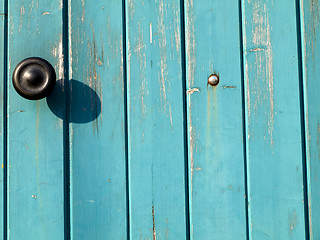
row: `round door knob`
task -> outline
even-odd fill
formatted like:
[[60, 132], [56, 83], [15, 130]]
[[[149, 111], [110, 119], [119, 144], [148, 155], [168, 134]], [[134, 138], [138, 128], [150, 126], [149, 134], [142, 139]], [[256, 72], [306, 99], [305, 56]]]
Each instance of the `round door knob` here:
[[14, 87], [18, 94], [27, 99], [34, 100], [41, 99], [49, 95], [52, 91], [55, 85], [56, 81], [56, 75], [54, 69], [51, 64], [47, 61], [41, 58], [36, 57], [32, 57], [22, 60], [16, 67], [13, 73], [12, 79]]

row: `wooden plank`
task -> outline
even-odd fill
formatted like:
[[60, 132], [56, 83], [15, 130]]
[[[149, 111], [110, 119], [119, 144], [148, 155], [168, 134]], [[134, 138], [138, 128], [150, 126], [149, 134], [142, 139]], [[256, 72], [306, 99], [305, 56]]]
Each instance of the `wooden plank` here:
[[242, 4], [244, 51], [244, 61], [245, 91], [247, 146], [249, 221], [249, 239], [305, 239], [305, 224], [303, 178], [303, 158], [301, 130], [300, 94], [299, 89], [300, 85], [298, 55], [296, 6], [294, 1], [272, 1], [268, 0], [254, 1], [245, 0]]
[[306, 147], [308, 194], [309, 223], [310, 239], [320, 239], [320, 186], [317, 177], [320, 172], [320, 145], [319, 141], [320, 135], [320, 112], [319, 105], [320, 97], [319, 95], [320, 83], [319, 79], [320, 75], [319, 62], [320, 64], [320, 49], [317, 41], [320, 37], [320, 27], [319, 23], [320, 17], [320, 10], [319, 1], [315, 0], [300, 0], [301, 28], [302, 56], [303, 70], [304, 104], [305, 116], [305, 125]]
[[[63, 208], [64, 204], [63, 189], [63, 133], [62, 120], [53, 114], [48, 107], [45, 99], [37, 101], [32, 101], [24, 99], [17, 94], [11, 83], [12, 73], [15, 67], [21, 60], [32, 56], [41, 57], [49, 61], [55, 68], [58, 80], [63, 78], [62, 33], [62, 2], [58, 0], [43, 0], [39, 1], [29, 0], [11, 0], [9, 4], [9, 53], [8, 104], [8, 170], [8, 238], [13, 239], [64, 239], [64, 217]], [[58, 84], [55, 89], [63, 87]], [[54, 92], [50, 97], [55, 98]], [[63, 103], [59, 108], [64, 109]]]
[[5, 170], [4, 165], [5, 164], [4, 153], [7, 146], [4, 140], [6, 136], [6, 130], [4, 125], [5, 113], [4, 109], [5, 105], [4, 98], [4, 90], [6, 86], [5, 81], [6, 83], [7, 72], [6, 74], [7, 68], [7, 48], [5, 40], [7, 37], [7, 16], [6, 1], [3, 1], [0, 7], [0, 21], [1, 19], [0, 30], [1, 33], [0, 38], [0, 75], [0, 107], [0, 154], [1, 164], [2, 166], [0, 172], [0, 230], [0, 236], [4, 236], [4, 215], [3, 217], [5, 207], [4, 200], [4, 183], [5, 179], [4, 170]]
[[[246, 239], [246, 220], [244, 162], [242, 104], [241, 64], [239, 19], [239, 3], [235, 1], [195, 1], [189, 0], [185, 2], [186, 16], [186, 39], [187, 93], [188, 126], [189, 180], [191, 239]], [[216, 86], [208, 85], [208, 77], [212, 74], [218, 74], [221, 82]]]
[[129, 185], [130, 191], [129, 203], [130, 207], [130, 239], [186, 239], [185, 172], [185, 161], [184, 138], [182, 72], [180, 33], [180, 1], [168, 0], [145, 1], [141, 0], [126, 0], [127, 36], [128, 102]]
[[70, 56], [69, 60], [70, 68], [70, 143], [71, 165], [71, 226], [73, 239], [127, 239], [127, 207], [126, 184], [125, 124], [123, 60], [122, 1], [100, 1], [96, 0], [88, 1], [70, 1]]

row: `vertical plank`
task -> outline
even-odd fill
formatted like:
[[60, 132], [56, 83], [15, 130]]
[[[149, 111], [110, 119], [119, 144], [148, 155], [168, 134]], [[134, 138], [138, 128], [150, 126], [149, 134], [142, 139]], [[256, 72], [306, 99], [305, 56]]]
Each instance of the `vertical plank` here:
[[73, 239], [126, 239], [127, 233], [126, 168], [125, 139], [125, 125], [123, 62], [122, 1], [86, 1], [70, 1], [70, 56], [69, 60], [70, 68], [70, 143], [71, 165], [71, 226]]
[[303, 157], [301, 131], [300, 94], [299, 89], [300, 85], [298, 57], [297, 32], [296, 6], [294, 1], [275, 1], [269, 0], [253, 1], [245, 0], [242, 5], [244, 49], [244, 61], [246, 108], [247, 156], [248, 175], [249, 229], [250, 239], [305, 239], [305, 224], [303, 178]]
[[310, 239], [320, 239], [320, 185], [317, 178], [320, 173], [320, 144], [319, 140], [320, 136], [320, 111], [319, 106], [320, 98], [319, 94], [320, 84], [320, 71], [319, 67], [320, 59], [320, 48], [317, 39], [320, 39], [320, 6], [318, 0], [300, 0], [301, 29], [302, 59], [304, 96], [305, 124], [307, 170], [308, 192], [309, 225]]
[[[239, 3], [235, 1], [197, 1], [189, 0], [185, 2], [186, 16], [186, 37], [187, 93], [189, 164], [189, 180], [191, 239], [246, 239], [245, 182], [243, 135], [241, 67], [239, 16]], [[220, 83], [216, 86], [208, 85], [208, 77], [212, 74], [219, 75]]]
[[168, 0], [145, 1], [139, 0], [126, 0], [127, 36], [128, 101], [128, 131], [130, 199], [130, 239], [186, 239], [185, 184], [185, 167], [183, 113], [182, 66], [181, 61], [180, 30], [180, 1]]
[[[58, 0], [11, 0], [9, 4], [9, 45], [8, 112], [8, 172], [8, 212], [8, 238], [13, 239], [64, 239], [63, 190], [63, 135], [62, 120], [53, 114], [48, 107], [45, 99], [37, 101], [31, 101], [24, 99], [17, 94], [11, 83], [12, 73], [15, 67], [21, 60], [32, 56], [41, 57], [47, 60], [54, 66], [59, 79], [63, 79], [62, 32], [62, 2]], [[63, 109], [64, 105], [58, 106]], [[56, 88], [62, 87], [58, 84]]]
[[5, 112], [4, 114], [5, 105], [4, 96], [5, 98], [4, 90], [6, 86], [7, 68], [7, 46], [6, 42], [7, 34], [7, 2], [4, 0], [0, 6], [0, 33], [1, 31], [0, 40], [0, 77], [1, 81], [0, 88], [0, 157], [2, 166], [0, 172], [0, 236], [4, 236], [4, 208], [6, 207], [4, 201], [4, 190], [5, 192], [4, 185], [5, 178], [4, 171], [5, 157], [4, 152], [7, 146], [4, 140], [6, 136], [6, 131], [4, 123], [5, 119]]

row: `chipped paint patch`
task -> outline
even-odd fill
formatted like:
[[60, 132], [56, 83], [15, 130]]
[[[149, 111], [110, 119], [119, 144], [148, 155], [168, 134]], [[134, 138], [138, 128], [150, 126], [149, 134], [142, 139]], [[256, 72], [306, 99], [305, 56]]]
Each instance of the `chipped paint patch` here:
[[85, 1], [83, 0], [81, 0], [82, 10], [81, 22], [84, 23], [85, 19]]
[[311, 48], [312, 55], [313, 67], [314, 71], [316, 69], [315, 62], [315, 53], [317, 45], [317, 37], [316, 39], [317, 34], [316, 34], [318, 26], [319, 26], [320, 15], [320, 11], [319, 0], [311, 0], [310, 3], [309, 15], [311, 18], [308, 25], [308, 31], [305, 32], [306, 36], [305, 36], [308, 41], [308, 44]]
[[176, 49], [176, 50], [179, 55], [180, 47], [180, 18], [179, 11], [177, 10], [175, 11], [174, 26], [174, 30]]
[[195, 29], [195, 22], [196, 18], [193, 9], [193, 0], [187, 0], [187, 13], [188, 17], [186, 23], [186, 30], [187, 34], [186, 38], [187, 58], [188, 61], [187, 66], [188, 78], [189, 86], [190, 86], [194, 85], [195, 73], [196, 61], [195, 50], [196, 52]]
[[168, 78], [167, 56], [167, 49], [166, 32], [165, 19], [167, 15], [166, 13], [167, 9], [167, 6], [165, 5], [163, 0], [160, 0], [159, 3], [158, 24], [159, 40], [160, 62], [160, 77], [159, 75], [160, 83], [160, 94], [161, 100], [163, 104], [161, 105], [164, 107], [164, 111], [168, 111], [171, 126], [173, 129], [173, 125], [172, 112], [171, 105], [168, 100], [167, 97], [167, 93], [170, 89], [170, 81], [168, 81], [167, 76]]
[[259, 51], [263, 51], [266, 49], [260, 48], [255, 48], [253, 49], [252, 49], [248, 52], [255, 52]]
[[194, 89], [190, 89], [186, 91], [187, 96], [189, 93], [191, 95], [195, 92], [200, 92], [199, 88], [192, 88]]
[[51, 14], [48, 12], [44, 12], [43, 11], [42, 16]]
[[295, 209], [292, 215], [289, 212], [289, 217], [288, 215], [289, 221], [289, 230], [290, 236], [291, 236], [293, 232], [297, 225], [297, 219], [296, 212]]
[[226, 85], [222, 87], [225, 89], [231, 89], [229, 88], [234, 89], [236, 88], [236, 86], [230, 85]]
[[128, 12], [131, 19], [132, 19], [135, 12], [135, 9], [134, 0], [128, 0]]
[[[138, 41], [134, 49], [134, 50], [137, 55], [139, 60], [140, 74], [140, 80], [141, 84], [140, 88], [141, 102], [141, 111], [143, 118], [147, 112], [147, 109], [145, 103], [145, 98], [148, 94], [147, 87], [147, 80], [145, 75], [146, 69], [146, 47], [144, 43], [144, 35], [139, 21], [138, 28]], [[129, 55], [128, 57], [128, 61], [130, 61]], [[129, 67], [128, 70], [129, 72]]]
[[[253, 7], [253, 23], [254, 25], [252, 34], [253, 36], [252, 43], [256, 46], [251, 53], [255, 54], [255, 78], [254, 82], [251, 86], [252, 90], [254, 94], [254, 109], [256, 113], [258, 109], [267, 99], [269, 106], [269, 113], [267, 118], [268, 132], [270, 139], [271, 146], [275, 145], [274, 144], [273, 132], [274, 130], [274, 111], [273, 80], [273, 51], [271, 41], [271, 29], [269, 21], [269, 17], [266, 5], [256, 2]], [[268, 92], [268, 96], [264, 95], [264, 90], [267, 86]], [[249, 85], [246, 87], [249, 88]], [[247, 68], [247, 61], [246, 66]]]
[[153, 230], [152, 228], [153, 232], [153, 240], [156, 240], [156, 234], [155, 219], [155, 212], [154, 205], [152, 205], [152, 214], [153, 226]]
[[149, 26], [150, 32], [150, 37], [149, 35], [151, 45], [152, 43], [152, 24], [151, 22]]
[[58, 57], [58, 75], [59, 79], [63, 79], [64, 77], [64, 64], [63, 47], [63, 43], [62, 34], [59, 34], [59, 38], [58, 53], [59, 54]]
[[20, 19], [19, 28], [19, 32], [20, 32], [22, 27], [23, 21], [23, 17], [25, 13], [25, 7], [23, 6], [21, 6], [20, 11]]

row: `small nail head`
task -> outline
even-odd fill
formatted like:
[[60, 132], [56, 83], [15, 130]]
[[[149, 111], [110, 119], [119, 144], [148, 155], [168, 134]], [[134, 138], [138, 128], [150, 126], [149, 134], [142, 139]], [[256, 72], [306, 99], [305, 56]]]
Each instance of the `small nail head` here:
[[212, 86], [217, 86], [219, 82], [219, 76], [215, 74], [211, 74], [208, 78], [208, 84], [210, 84]]

